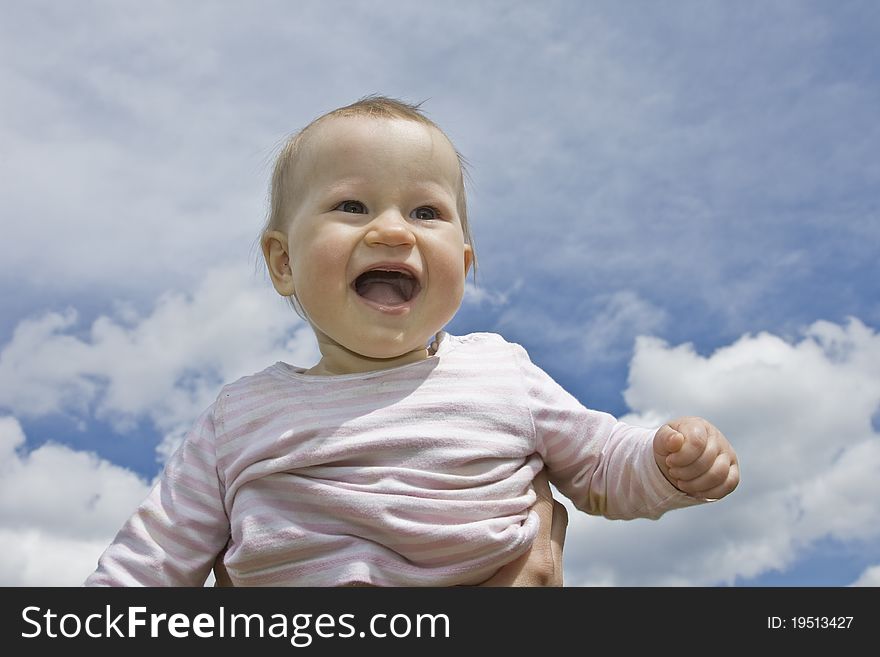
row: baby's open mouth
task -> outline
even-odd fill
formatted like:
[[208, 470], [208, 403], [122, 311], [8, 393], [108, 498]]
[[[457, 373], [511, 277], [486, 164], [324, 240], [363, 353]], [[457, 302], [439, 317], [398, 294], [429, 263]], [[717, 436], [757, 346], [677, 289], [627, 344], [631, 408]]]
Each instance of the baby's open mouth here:
[[395, 306], [405, 304], [416, 296], [420, 290], [420, 285], [417, 279], [407, 271], [395, 270], [388, 270], [379, 268], [367, 271], [357, 277], [353, 283], [353, 287], [357, 294], [365, 299], [384, 306]]

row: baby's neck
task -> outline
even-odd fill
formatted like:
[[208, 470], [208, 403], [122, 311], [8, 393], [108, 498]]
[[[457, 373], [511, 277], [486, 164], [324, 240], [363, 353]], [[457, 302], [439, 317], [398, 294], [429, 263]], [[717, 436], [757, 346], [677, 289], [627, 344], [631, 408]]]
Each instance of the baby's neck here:
[[383, 359], [367, 357], [348, 350], [337, 344], [329, 344], [318, 341], [322, 355], [321, 360], [314, 366], [303, 373], [318, 376], [325, 376], [360, 373], [393, 368], [427, 359], [433, 353], [431, 349], [427, 347], [414, 350], [396, 357]]

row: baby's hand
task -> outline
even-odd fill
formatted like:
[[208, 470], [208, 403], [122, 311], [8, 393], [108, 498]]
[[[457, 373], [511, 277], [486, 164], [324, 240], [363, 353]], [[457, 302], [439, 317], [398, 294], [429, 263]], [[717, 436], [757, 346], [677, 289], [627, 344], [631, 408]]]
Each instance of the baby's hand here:
[[658, 429], [653, 440], [655, 461], [666, 478], [678, 489], [695, 497], [707, 499], [717, 499], [725, 496], [734, 490], [739, 482], [739, 470], [736, 453], [722, 433], [708, 421], [698, 417], [684, 417], [669, 422]]

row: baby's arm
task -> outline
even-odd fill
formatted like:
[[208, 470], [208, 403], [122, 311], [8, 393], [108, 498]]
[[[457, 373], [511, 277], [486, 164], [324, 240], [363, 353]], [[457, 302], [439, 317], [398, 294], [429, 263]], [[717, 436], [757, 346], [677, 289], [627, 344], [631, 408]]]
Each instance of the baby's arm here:
[[200, 418], [181, 446], [170, 459], [161, 477], [145, 500], [123, 526], [111, 544], [100, 557], [97, 568], [85, 581], [85, 586], [203, 586], [214, 558], [228, 540], [229, 527], [223, 504], [214, 451], [212, 413], [210, 408]]
[[658, 518], [669, 510], [700, 504], [722, 497], [732, 491], [739, 482], [738, 466], [735, 453], [721, 433], [705, 420], [690, 417], [686, 426], [675, 421], [656, 430], [626, 424], [605, 413], [583, 409], [577, 422], [567, 430], [562, 430], [542, 448], [546, 466], [554, 483], [582, 511], [615, 519]]
[[[728, 442], [715, 428], [703, 420], [682, 424], [688, 439], [677, 429], [669, 426], [656, 430], [626, 424], [608, 413], [588, 409], [542, 370], [533, 364], [524, 350], [517, 345], [514, 349], [523, 379], [526, 404], [530, 411], [535, 432], [536, 449], [544, 461], [551, 482], [580, 509], [588, 513], [617, 519], [658, 518], [669, 510], [705, 502], [708, 498], [695, 495], [710, 492], [718, 496], [729, 493], [738, 481], [738, 469], [724, 471], [725, 465], [736, 464], [736, 457]], [[711, 440], [701, 440], [697, 424]], [[677, 488], [669, 479], [682, 482], [684, 488]]]

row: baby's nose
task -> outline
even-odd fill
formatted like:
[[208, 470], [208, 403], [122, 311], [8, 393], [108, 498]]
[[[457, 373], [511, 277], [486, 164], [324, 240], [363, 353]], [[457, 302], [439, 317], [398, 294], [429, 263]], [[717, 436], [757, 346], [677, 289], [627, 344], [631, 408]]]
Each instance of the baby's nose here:
[[379, 215], [370, 223], [366, 237], [367, 243], [371, 245], [400, 246], [411, 246], [414, 242], [414, 236], [409, 222], [397, 210], [389, 210]]

